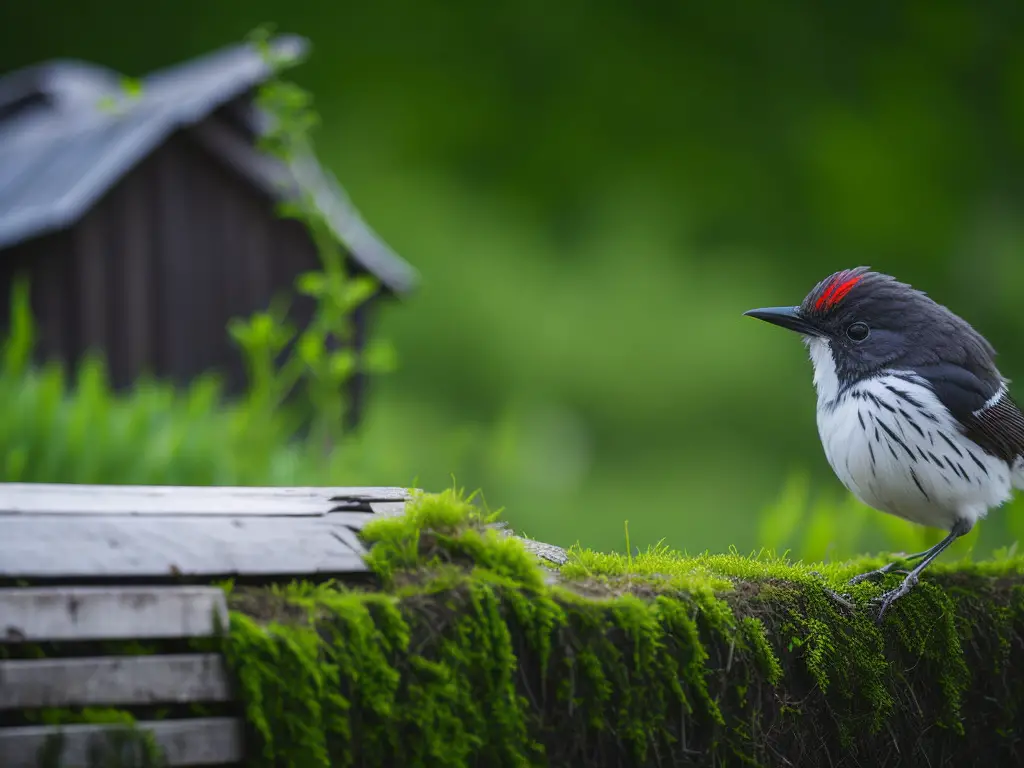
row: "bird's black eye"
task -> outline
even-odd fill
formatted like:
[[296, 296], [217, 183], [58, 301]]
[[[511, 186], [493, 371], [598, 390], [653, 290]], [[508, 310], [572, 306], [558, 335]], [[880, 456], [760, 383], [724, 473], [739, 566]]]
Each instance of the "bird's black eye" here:
[[860, 342], [867, 338], [869, 334], [869, 328], [864, 322], [855, 322], [847, 327], [846, 332], [848, 337], [855, 342]]

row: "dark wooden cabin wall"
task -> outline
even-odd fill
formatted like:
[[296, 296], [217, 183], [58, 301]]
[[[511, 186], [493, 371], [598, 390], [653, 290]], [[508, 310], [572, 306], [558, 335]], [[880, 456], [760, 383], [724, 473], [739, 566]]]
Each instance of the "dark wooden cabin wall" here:
[[36, 343], [36, 358], [40, 362], [53, 358], [61, 358], [65, 349], [76, 348], [79, 331], [73, 308], [78, 299], [78, 292], [74, 288], [72, 271], [69, 264], [71, 251], [69, 232], [63, 232], [24, 242], [0, 253], [0, 327], [5, 333], [9, 325], [13, 284], [18, 277], [26, 277], [30, 280], [31, 302], [35, 321]]
[[[273, 295], [292, 288], [296, 275], [320, 265], [314, 246], [301, 223], [277, 217], [273, 202], [183, 133], [177, 133], [129, 173], [70, 230], [37, 238], [4, 252], [0, 258], [0, 327], [7, 327], [10, 285], [14, 275], [25, 270], [32, 280], [33, 307], [40, 327], [38, 357], [74, 363], [89, 349], [101, 350], [108, 361], [112, 382], [118, 389], [128, 386], [143, 372], [184, 385], [206, 370], [222, 373], [229, 392], [238, 392], [246, 381], [241, 357], [226, 329], [230, 320], [268, 307]], [[294, 301], [291, 318], [299, 327], [309, 321], [311, 304], [308, 300]], [[356, 315], [357, 345], [365, 340], [369, 305]], [[365, 378], [352, 381], [351, 401], [361, 404], [365, 395]]]

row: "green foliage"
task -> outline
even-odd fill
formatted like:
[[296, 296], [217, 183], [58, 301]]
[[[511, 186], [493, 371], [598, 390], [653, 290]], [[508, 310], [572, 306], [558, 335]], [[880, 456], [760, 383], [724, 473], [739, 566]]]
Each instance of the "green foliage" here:
[[291, 424], [283, 414], [255, 420], [243, 404], [224, 403], [214, 378], [202, 378], [183, 391], [156, 381], [142, 381], [128, 394], [117, 394], [111, 389], [102, 360], [92, 357], [82, 364], [73, 383], [57, 363], [38, 368], [29, 364], [34, 327], [28, 310], [27, 285], [20, 282], [13, 294], [12, 327], [2, 347], [3, 366], [0, 371], [0, 481], [17, 482], [125, 483], [186, 485], [237, 484], [303, 484], [343, 473], [345, 458], [339, 452], [325, 457], [319, 449], [291, 438]]
[[296, 394], [305, 403], [313, 444], [328, 445], [337, 438], [346, 413], [346, 385], [356, 373], [382, 374], [394, 365], [389, 345], [377, 338], [367, 351], [354, 348], [354, 313], [378, 292], [380, 286], [371, 275], [350, 276], [344, 248], [314, 193], [319, 181], [314, 175], [316, 160], [310, 132], [320, 121], [312, 106], [312, 95], [296, 84], [282, 79], [280, 72], [298, 62], [275, 51], [269, 28], [263, 27], [249, 35], [273, 74], [259, 88], [255, 103], [269, 118], [267, 128], [257, 141], [261, 150], [288, 166], [298, 183], [282, 188], [286, 201], [278, 207], [283, 216], [301, 221], [315, 244], [322, 268], [299, 275], [294, 286], [298, 294], [314, 301], [313, 319], [300, 331], [287, 322], [288, 304], [278, 300], [271, 309], [253, 314], [248, 320], [236, 319], [228, 326], [232, 337], [244, 352], [250, 378], [245, 407], [253, 419], [265, 419]]
[[[378, 338], [362, 353], [353, 349], [352, 314], [378, 290], [373, 279], [349, 276], [342, 248], [314, 200], [303, 190], [289, 202], [287, 214], [304, 224], [317, 245], [323, 268], [299, 276], [296, 291], [314, 301], [312, 322], [300, 332], [288, 323], [289, 296], [279, 296], [269, 309], [232, 322], [227, 330], [241, 349], [250, 381], [238, 402], [226, 402], [216, 377], [204, 375], [182, 390], [148, 378], [138, 381], [129, 393], [114, 393], [101, 355], [91, 355], [82, 361], [70, 382], [61, 364], [51, 363], [39, 369], [31, 363], [36, 333], [30, 307], [28, 282], [21, 278], [13, 285], [9, 328], [0, 348], [0, 481], [137, 484], [225, 485], [335, 484], [352, 473], [353, 460], [365, 465], [366, 459], [355, 455], [355, 441], [334, 449], [343, 438], [347, 382], [358, 372], [381, 374], [395, 366], [390, 347]], [[263, 139], [263, 149], [299, 172], [313, 151], [308, 131], [316, 122], [308, 94], [276, 74], [286, 63], [275, 58], [265, 36], [255, 35], [274, 73], [257, 96], [259, 105], [271, 116], [271, 128]], [[123, 85], [127, 99], [139, 98], [141, 86], [131, 80]]]

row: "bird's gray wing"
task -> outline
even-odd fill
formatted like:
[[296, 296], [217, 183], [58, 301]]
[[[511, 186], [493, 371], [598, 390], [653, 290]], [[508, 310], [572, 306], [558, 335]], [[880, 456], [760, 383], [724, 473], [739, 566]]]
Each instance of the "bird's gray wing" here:
[[950, 412], [960, 425], [963, 434], [988, 453], [1012, 464], [1019, 457], [1024, 456], [1024, 416], [1005, 387], [1002, 378], [996, 373], [988, 371], [977, 373], [955, 364], [938, 364], [913, 368], [913, 373], [928, 383], [938, 399]]

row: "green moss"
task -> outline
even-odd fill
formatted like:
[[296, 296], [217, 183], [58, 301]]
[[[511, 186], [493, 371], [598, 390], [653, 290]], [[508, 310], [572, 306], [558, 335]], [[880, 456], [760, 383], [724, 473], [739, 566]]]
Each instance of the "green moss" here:
[[782, 678], [783, 671], [778, 659], [766, 636], [764, 624], [760, 619], [752, 617], [744, 617], [741, 622], [744, 642], [755, 660], [766, 681], [773, 686], [778, 685]]
[[[49, 725], [83, 724], [100, 724], [121, 726], [111, 730], [104, 740], [94, 742], [86, 756], [88, 768], [162, 768], [165, 764], [161, 751], [152, 734], [137, 728], [134, 716], [126, 711], [110, 708], [86, 708], [78, 710], [47, 709], [38, 713], [38, 722]], [[45, 741], [38, 756], [38, 763], [45, 768], [60, 768], [63, 764], [64, 740], [62, 735], [58, 733]]]
[[483, 526], [489, 519], [469, 500], [452, 489], [438, 494], [421, 494], [408, 505], [408, 511], [402, 516], [386, 517], [370, 522], [361, 532], [362, 538], [372, 547], [367, 560], [369, 566], [388, 586], [398, 574], [450, 563], [455, 563], [488, 571], [497, 576], [503, 576], [524, 587], [539, 590], [543, 587], [543, 579], [535, 558], [526, 551], [520, 542]]
[[[802, 766], [835, 762], [844, 751], [867, 765], [894, 759], [894, 734], [903, 734], [915, 757], [939, 763], [980, 741], [979, 721], [996, 724], [984, 732], [984, 749], [993, 759], [1008, 756], [1021, 735], [1013, 705], [993, 704], [986, 685], [999, 680], [1001, 697], [1018, 701], [1024, 693], [1024, 593], [1019, 585], [1024, 560], [936, 566], [917, 589], [898, 604], [880, 627], [866, 602], [897, 581], [845, 588], [849, 576], [885, 562], [880, 558], [813, 567], [770, 556], [747, 558], [734, 553], [686, 557], [659, 546], [633, 557], [573, 550], [554, 585], [519, 542], [486, 528], [488, 518], [457, 492], [417, 496], [404, 517], [377, 520], [363, 531], [380, 588], [359, 590], [330, 585], [231, 591], [232, 623], [227, 655], [240, 683], [253, 738], [253, 766], [381, 765], [504, 766], [681, 762], [772, 764], [781, 753]], [[834, 599], [829, 590], [848, 591], [858, 606], [854, 611]]]

